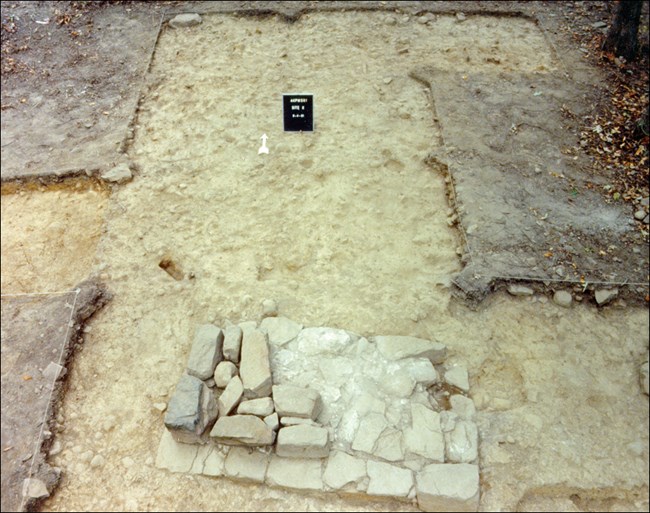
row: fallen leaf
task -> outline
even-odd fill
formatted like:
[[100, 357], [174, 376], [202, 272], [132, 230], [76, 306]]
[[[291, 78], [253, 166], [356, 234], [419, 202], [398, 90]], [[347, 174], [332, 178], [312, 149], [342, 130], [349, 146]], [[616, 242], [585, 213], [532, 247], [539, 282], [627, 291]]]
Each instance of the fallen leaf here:
[[32, 380], [32, 376], [28, 375], [26, 375], [26, 374], [22, 376], [22, 378], [25, 382], [26, 381]]

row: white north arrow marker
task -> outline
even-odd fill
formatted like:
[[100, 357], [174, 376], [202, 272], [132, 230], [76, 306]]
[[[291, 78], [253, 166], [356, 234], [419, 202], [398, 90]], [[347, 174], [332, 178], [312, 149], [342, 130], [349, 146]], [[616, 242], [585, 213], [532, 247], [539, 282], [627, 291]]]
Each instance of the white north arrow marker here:
[[269, 150], [266, 146], [266, 142], [268, 138], [266, 134], [265, 133], [261, 136], [262, 142], [262, 146], [259, 148], [258, 153], [259, 154], [263, 154], [261, 153], [269, 154]]

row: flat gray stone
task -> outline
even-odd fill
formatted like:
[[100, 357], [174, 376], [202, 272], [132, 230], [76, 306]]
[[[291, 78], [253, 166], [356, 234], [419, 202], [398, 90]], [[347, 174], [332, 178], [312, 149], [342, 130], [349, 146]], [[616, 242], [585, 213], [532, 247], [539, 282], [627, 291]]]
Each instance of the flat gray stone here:
[[572, 295], [569, 291], [559, 290], [554, 293], [553, 299], [554, 303], [561, 307], [568, 308], [571, 306], [573, 299]]
[[315, 420], [322, 409], [322, 401], [319, 393], [315, 390], [291, 385], [274, 385], [272, 388], [275, 410], [281, 418], [285, 416], [307, 418]]
[[225, 328], [224, 332], [223, 353], [224, 358], [234, 363], [239, 363], [242, 338], [243, 331], [241, 327], [236, 325], [232, 325]]
[[463, 366], [454, 366], [445, 370], [444, 377], [444, 381], [448, 384], [456, 387], [465, 392], [469, 392], [469, 379], [467, 369]]
[[328, 456], [329, 452], [329, 435], [327, 429], [322, 427], [303, 425], [296, 425], [281, 428], [278, 433], [276, 444], [276, 452], [278, 456], [290, 458], [323, 458]]
[[218, 443], [229, 445], [264, 446], [273, 444], [274, 439], [274, 433], [264, 421], [257, 416], [249, 415], [236, 415], [232, 416], [224, 417], [218, 419], [209, 435]]
[[224, 417], [230, 414], [240, 402], [243, 394], [243, 386], [240, 377], [236, 376], [231, 379], [228, 385], [220, 396], [217, 402], [220, 416]]
[[459, 394], [455, 394], [450, 397], [451, 410], [459, 416], [462, 420], [466, 420], [473, 421], [476, 414], [476, 408], [472, 399]]
[[155, 466], [160, 469], [166, 469], [172, 472], [184, 473], [189, 472], [197, 455], [198, 449], [200, 446], [192, 444], [180, 443], [175, 440], [166, 428], [162, 435], [155, 462]]
[[216, 402], [210, 389], [199, 379], [183, 373], [168, 404], [164, 420], [165, 425], [177, 441], [185, 443], [202, 443], [201, 436], [212, 424], [217, 417], [218, 412]]
[[266, 334], [258, 330], [253, 330], [244, 333], [242, 343], [240, 369], [239, 367], [240, 375], [244, 388], [244, 397], [248, 399], [270, 396], [272, 388], [272, 378], [270, 366], [269, 353]]
[[378, 413], [368, 413], [361, 421], [351, 446], [353, 450], [365, 452], [371, 454], [373, 453], [375, 446], [381, 434], [387, 426], [387, 422], [385, 417]]
[[369, 482], [367, 491], [367, 495], [402, 497], [407, 497], [414, 483], [412, 470], [402, 468], [386, 463], [371, 461], [367, 461], [367, 468]]
[[45, 483], [41, 480], [37, 478], [27, 478], [23, 480], [22, 496], [31, 499], [42, 499], [50, 496], [50, 494]]
[[268, 485], [304, 490], [314, 490], [318, 491], [323, 489], [323, 483], [321, 475], [322, 471], [322, 464], [321, 460], [307, 459], [283, 458], [275, 454], [271, 459], [267, 472], [266, 481]]
[[61, 375], [65, 375], [65, 367], [51, 361], [47, 366], [42, 373], [43, 377], [51, 383], [54, 383]]
[[241, 402], [238, 407], [237, 412], [239, 414], [249, 414], [261, 417], [266, 417], [270, 415], [274, 412], [274, 405], [273, 401], [269, 396], [264, 398], [254, 399]]
[[429, 359], [434, 364], [439, 364], [443, 362], [446, 357], [447, 349], [445, 345], [440, 343], [414, 337], [406, 336], [376, 336], [375, 342], [380, 353], [386, 358], [392, 360], [397, 360], [405, 358], [417, 358], [421, 357]]
[[235, 364], [230, 361], [225, 360], [218, 363], [215, 369], [214, 373], [214, 377], [215, 385], [219, 388], [225, 388], [228, 384], [232, 378], [238, 375], [238, 370]]
[[508, 293], [514, 296], [532, 296], [534, 293], [533, 289], [522, 285], [514, 284], [510, 284], [507, 288]]
[[595, 298], [598, 306], [603, 306], [610, 302], [617, 297], [619, 292], [618, 287], [613, 289], [600, 289], [596, 290], [595, 294]]
[[447, 461], [454, 463], [472, 463], [478, 458], [478, 432], [476, 424], [472, 421], [460, 420], [456, 422], [452, 431], [444, 433], [445, 441], [445, 448]]
[[439, 377], [437, 372], [430, 360], [425, 358], [416, 358], [409, 363], [408, 371], [410, 375], [415, 382], [420, 383], [425, 386], [429, 386], [434, 384], [438, 381]]
[[280, 425], [279, 422], [279, 418], [277, 413], [273, 413], [263, 419], [265, 423], [271, 430], [276, 431], [278, 430]]
[[304, 326], [285, 317], [265, 317], [259, 326], [268, 333], [268, 337], [269, 343], [279, 346], [282, 346], [296, 338]]
[[195, 335], [187, 365], [187, 373], [202, 380], [207, 380], [213, 377], [216, 366], [222, 359], [222, 355], [223, 333], [221, 329], [211, 324], [206, 324], [199, 326], [196, 330]]
[[102, 180], [108, 182], [121, 184], [132, 180], [133, 175], [128, 164], [122, 163], [105, 172], [101, 176]]
[[410, 427], [404, 430], [404, 438], [405, 448], [407, 452], [425, 457], [435, 462], [444, 462], [445, 452], [444, 438], [440, 424], [440, 414], [431, 410], [422, 404], [412, 403], [411, 408], [412, 423]]
[[341, 451], [333, 451], [326, 463], [326, 468], [323, 474], [323, 482], [332, 489], [338, 490], [351, 483], [357, 483], [367, 476], [366, 461], [361, 458], [357, 458]]
[[243, 447], [232, 447], [225, 459], [225, 475], [235, 478], [260, 483], [264, 482], [269, 462], [269, 455], [263, 452]]
[[195, 13], [187, 13], [185, 14], [179, 14], [169, 21], [169, 25], [173, 28], [184, 28], [194, 26], [200, 24], [202, 20], [200, 15]]
[[479, 471], [477, 465], [463, 464], [433, 464], [427, 466], [416, 475], [416, 494], [419, 508], [423, 511], [429, 512], [444, 511], [454, 512], [461, 511], [477, 511], [479, 504]]
[[404, 458], [403, 437], [402, 432], [392, 428], [387, 428], [381, 435], [378, 440], [373, 455], [388, 461], [394, 462], [403, 460]]

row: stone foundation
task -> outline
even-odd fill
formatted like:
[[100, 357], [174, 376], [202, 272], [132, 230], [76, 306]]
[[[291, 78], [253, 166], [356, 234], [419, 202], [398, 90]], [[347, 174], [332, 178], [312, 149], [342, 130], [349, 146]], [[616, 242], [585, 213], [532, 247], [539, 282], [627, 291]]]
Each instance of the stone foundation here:
[[210, 325], [198, 326], [187, 368], [169, 402], [156, 462], [157, 466], [172, 471], [227, 477], [294, 489], [363, 494], [416, 502], [423, 511], [477, 511], [479, 501], [478, 436], [473, 402], [468, 396], [470, 379], [464, 366], [445, 366], [447, 350], [444, 343], [404, 336], [381, 336], [365, 338], [345, 330], [304, 326], [283, 317], [266, 317], [258, 327], [254, 321], [220, 328]]

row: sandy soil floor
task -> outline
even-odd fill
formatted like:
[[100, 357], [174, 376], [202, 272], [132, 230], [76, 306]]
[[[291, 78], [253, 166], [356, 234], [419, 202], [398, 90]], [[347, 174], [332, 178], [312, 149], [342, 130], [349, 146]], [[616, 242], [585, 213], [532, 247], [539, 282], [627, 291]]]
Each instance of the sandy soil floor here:
[[[114, 300], [89, 323], [84, 349], [75, 360], [59, 419], [62, 452], [51, 460], [64, 471], [60, 489], [44, 506], [44, 510], [293, 510], [410, 510], [412, 506], [386, 502], [370, 503], [332, 496], [312, 496], [196, 476], [169, 474], [153, 466], [163, 420], [152, 403], [167, 400], [183, 369], [197, 323], [259, 319], [263, 299], [276, 299], [281, 313], [302, 323], [349, 329], [363, 335], [394, 334], [434, 337], [448, 344], [451, 361], [468, 365], [481, 435], [482, 510], [553, 508], [564, 511], [610, 509], [648, 510], [648, 399], [639, 389], [639, 367], [648, 352], [648, 309], [583, 306], [563, 310], [540, 296], [523, 300], [495, 294], [476, 313], [451, 300], [451, 276], [460, 269], [455, 231], [449, 227], [444, 178], [424, 163], [425, 156], [441, 142], [430, 99], [419, 83], [408, 78], [409, 60], [433, 52], [441, 65], [463, 67], [463, 53], [492, 55], [526, 72], [553, 65], [545, 53], [536, 51], [541, 35], [532, 23], [523, 20], [485, 18], [469, 31], [457, 27], [451, 19], [439, 18], [439, 30], [393, 14], [367, 13], [358, 15], [312, 14], [290, 27], [301, 32], [301, 46], [289, 45], [286, 25], [273, 17], [261, 20], [208, 17], [200, 27], [162, 33], [153, 63], [150, 88], [142, 102], [130, 155], [140, 170], [133, 182], [113, 191], [106, 208], [104, 229], [94, 252], [102, 201], [59, 192], [57, 211], [80, 204], [85, 217], [93, 210], [88, 239], [78, 251], [114, 293]], [[281, 127], [280, 94], [291, 90], [315, 93], [317, 129], [313, 134], [284, 134]], [[24, 198], [3, 195], [3, 234], [6, 204], [11, 205], [16, 237], [1, 250], [23, 274], [20, 234], [31, 224], [15, 212], [52, 211], [48, 192]], [[186, 277], [177, 282], [158, 266], [163, 257], [173, 259]], [[45, 286], [36, 272], [17, 286], [31, 289]], [[61, 245], [66, 233], [49, 230], [47, 247]], [[257, 155], [261, 134], [267, 133], [270, 155]], [[394, 23], [393, 36], [377, 30], [384, 23]], [[495, 50], [495, 33], [509, 31]]]

